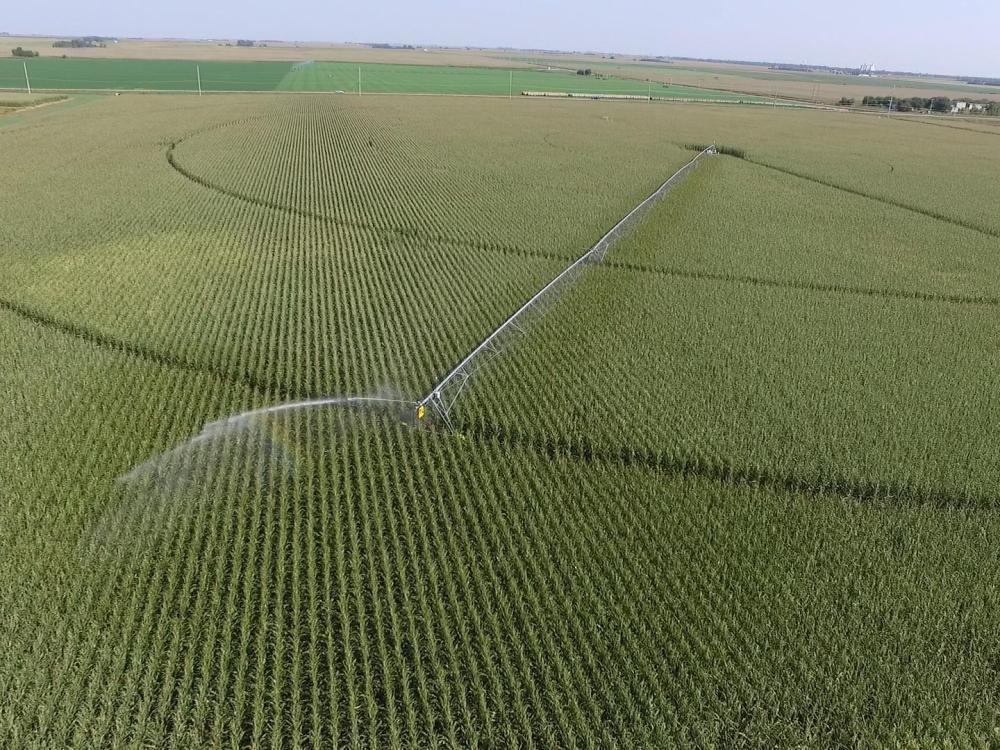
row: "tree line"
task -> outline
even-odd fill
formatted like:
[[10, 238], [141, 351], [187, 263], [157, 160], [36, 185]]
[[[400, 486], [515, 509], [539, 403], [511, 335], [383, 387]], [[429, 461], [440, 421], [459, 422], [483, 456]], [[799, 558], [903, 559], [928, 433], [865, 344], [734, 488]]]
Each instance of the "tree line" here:
[[927, 98], [923, 97], [870, 96], [865, 96], [862, 101], [863, 106], [889, 109], [890, 105], [894, 111], [906, 112], [916, 110], [927, 110], [939, 112], [949, 112], [953, 106], [950, 98], [941, 96]]
[[55, 48], [102, 48], [106, 47], [106, 38], [97, 36], [89, 36], [85, 37], [80, 37], [67, 40], [57, 40], [51, 45]]
[[[954, 105], [953, 100], [947, 97], [939, 96], [927, 98], [923, 97], [866, 96], [862, 100], [862, 106], [887, 109], [891, 107], [893, 111], [903, 112], [916, 111], [950, 112]], [[963, 100], [982, 105], [982, 113], [992, 115], [1000, 115], [1000, 103], [986, 100], [979, 101]]]

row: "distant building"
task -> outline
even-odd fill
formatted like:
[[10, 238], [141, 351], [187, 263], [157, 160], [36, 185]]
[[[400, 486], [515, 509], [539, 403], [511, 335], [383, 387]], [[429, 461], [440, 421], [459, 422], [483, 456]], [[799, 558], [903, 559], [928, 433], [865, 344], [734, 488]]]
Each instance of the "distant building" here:
[[962, 101], [956, 101], [951, 108], [951, 113], [970, 112], [983, 112], [985, 108], [984, 104]]

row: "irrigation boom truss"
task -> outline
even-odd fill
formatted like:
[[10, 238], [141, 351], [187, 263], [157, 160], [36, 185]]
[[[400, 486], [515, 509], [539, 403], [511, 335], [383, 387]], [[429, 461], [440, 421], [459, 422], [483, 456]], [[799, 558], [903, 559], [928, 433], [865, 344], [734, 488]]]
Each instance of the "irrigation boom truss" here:
[[[587, 263], [601, 263], [611, 244], [654, 203], [661, 198], [692, 169], [701, 158], [716, 153], [715, 144], [703, 150], [660, 185], [657, 189], [619, 221], [587, 251], [536, 293], [487, 337], [441, 380], [431, 390], [417, 405], [417, 419], [424, 419], [431, 408], [452, 432], [450, 412], [473, 374], [484, 364], [500, 354], [499, 342], [504, 335], [511, 332], [524, 333], [519, 323], [530, 313], [544, 311], [545, 306], [551, 302], [554, 290], [576, 280]], [[484, 355], [488, 355], [484, 361], [478, 362]]]

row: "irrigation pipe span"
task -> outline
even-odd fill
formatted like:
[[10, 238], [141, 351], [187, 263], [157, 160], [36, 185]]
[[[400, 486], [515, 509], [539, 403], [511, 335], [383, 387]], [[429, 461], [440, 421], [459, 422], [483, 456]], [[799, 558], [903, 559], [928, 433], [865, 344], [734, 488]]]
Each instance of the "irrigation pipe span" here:
[[486, 361], [501, 353], [496, 343], [508, 331], [522, 332], [518, 322], [533, 310], [541, 310], [554, 296], [551, 292], [562, 284], [572, 283], [588, 262], [601, 262], [610, 246], [627, 227], [690, 171], [702, 157], [716, 153], [716, 147], [712, 145], [699, 153], [676, 172], [618, 222], [588, 250], [536, 293], [489, 335], [419, 401], [377, 396], [351, 396], [320, 398], [297, 401], [260, 408], [223, 418], [205, 425], [201, 433], [188, 441], [135, 467], [128, 473], [119, 477], [118, 481], [129, 482], [143, 475], [145, 471], [155, 469], [173, 456], [188, 448], [225, 435], [231, 430], [238, 429], [262, 416], [308, 408], [338, 405], [395, 408], [406, 414], [415, 414], [419, 422], [426, 417], [432, 408], [450, 430], [454, 431], [450, 418], [450, 411], [476, 369], [472, 366], [486, 353], [490, 354]]
[[440, 381], [416, 404], [418, 420], [423, 420], [432, 408], [450, 430], [454, 431], [450, 419], [450, 411], [476, 369], [471, 366], [485, 354], [489, 354], [487, 361], [500, 353], [496, 343], [508, 331], [521, 331], [517, 322], [530, 312], [548, 301], [553, 290], [565, 283], [574, 281], [587, 262], [601, 262], [611, 244], [654, 203], [660, 199], [693, 168], [701, 158], [717, 153], [714, 143], [700, 152], [665, 181], [651, 194], [620, 220], [588, 250], [535, 294], [488, 336]]

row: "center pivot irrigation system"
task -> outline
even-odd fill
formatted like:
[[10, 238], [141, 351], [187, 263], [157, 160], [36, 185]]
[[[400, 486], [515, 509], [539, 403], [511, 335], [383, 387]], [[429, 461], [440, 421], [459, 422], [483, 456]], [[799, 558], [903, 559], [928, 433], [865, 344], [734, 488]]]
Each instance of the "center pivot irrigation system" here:
[[644, 213], [692, 170], [701, 158], [717, 153], [715, 145], [709, 145], [671, 176], [650, 195], [636, 206], [587, 251], [535, 294], [488, 336], [416, 404], [417, 421], [425, 420], [433, 413], [453, 432], [450, 413], [457, 400], [472, 377], [480, 368], [500, 354], [505, 337], [523, 335], [525, 324], [530, 317], [542, 315], [557, 297], [558, 290], [573, 284], [589, 264], [602, 262], [611, 244], [633, 225]]
[[314, 407], [335, 405], [388, 410], [406, 420], [416, 418], [417, 423], [431, 421], [435, 416], [453, 433], [450, 412], [467, 384], [478, 369], [501, 353], [504, 337], [512, 334], [523, 335], [529, 317], [542, 315], [558, 297], [557, 289], [573, 284], [588, 264], [601, 262], [610, 246], [627, 229], [656, 201], [687, 174], [703, 156], [717, 153], [713, 144], [700, 152], [625, 216], [592, 247], [536, 293], [487, 337], [418, 402], [387, 396], [352, 396], [321, 398], [280, 404], [242, 413], [207, 424], [199, 435], [178, 446], [135, 467], [118, 480], [128, 483], [171, 466], [177, 457], [194, 448], [255, 424], [260, 417]]

